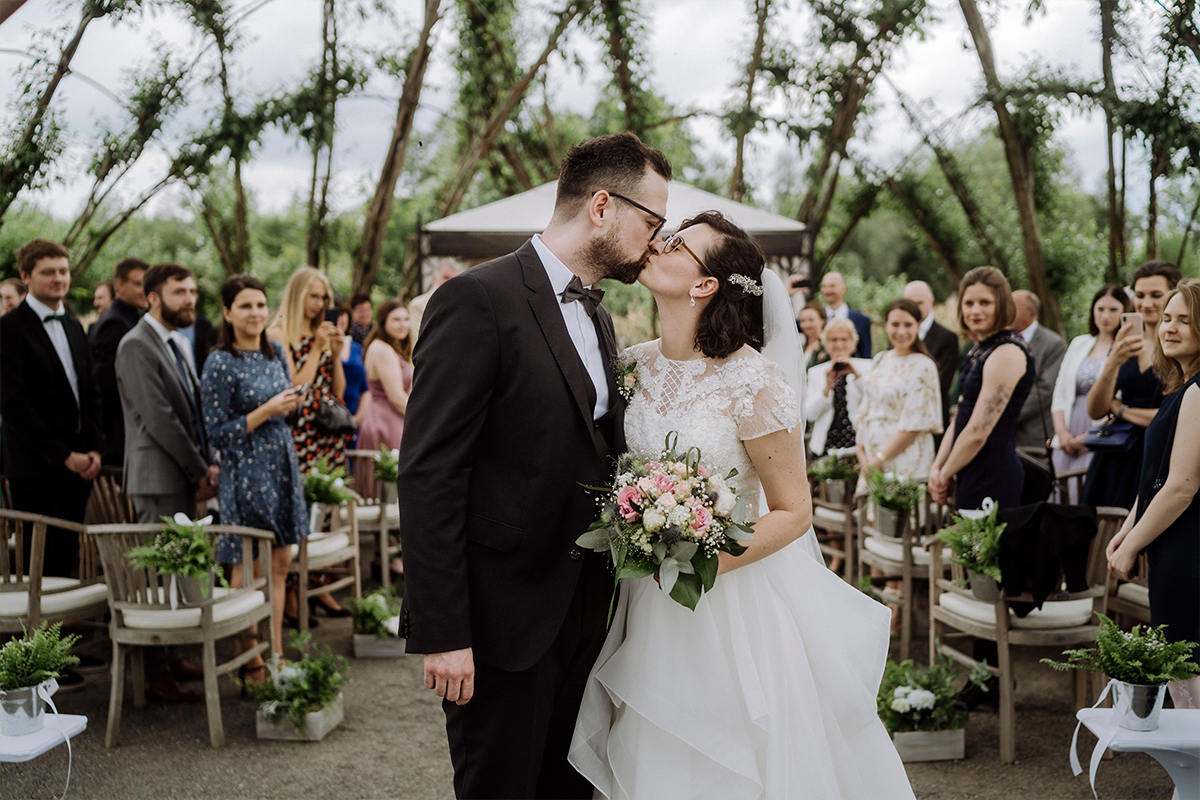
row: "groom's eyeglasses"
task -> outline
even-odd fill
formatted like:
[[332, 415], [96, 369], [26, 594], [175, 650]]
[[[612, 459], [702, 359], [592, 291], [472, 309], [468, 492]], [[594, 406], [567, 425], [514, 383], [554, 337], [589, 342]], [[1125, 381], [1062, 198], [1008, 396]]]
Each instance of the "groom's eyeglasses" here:
[[667, 254], [675, 251], [681, 248], [685, 250], [707, 274], [711, 275], [711, 272], [706, 265], [686, 244], [678, 232], [665, 239], [662, 248], [662, 253]]
[[635, 201], [629, 198], [619, 194], [611, 192], [606, 192], [612, 197], [620, 199], [651, 216], [653, 218], [659, 222], [653, 230], [650, 237], [651, 242], [657, 238], [666, 222], [666, 218]]

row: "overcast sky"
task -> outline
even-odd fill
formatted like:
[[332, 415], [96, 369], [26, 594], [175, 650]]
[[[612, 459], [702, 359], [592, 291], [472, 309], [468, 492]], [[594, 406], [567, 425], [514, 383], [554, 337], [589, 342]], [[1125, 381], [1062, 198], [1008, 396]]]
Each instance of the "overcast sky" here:
[[[122, 112], [115, 101], [80, 75], [120, 95], [126, 71], [151, 61], [157, 43], [182, 55], [196, 52], [195, 36], [183, 22], [164, 13], [135, 24], [92, 23], [56, 98], [73, 144], [68, 152], [67, 181], [42, 192], [22, 196], [67, 217], [76, 214], [90, 184], [82, 169], [100, 120], [117, 120]], [[649, 16], [649, 72], [652, 85], [678, 107], [717, 111], [732, 101], [753, 33], [749, 5], [745, 0], [653, 0], [644, 4]], [[983, 79], [957, 2], [934, 2], [936, 17], [925, 40], [910, 43], [895, 57], [886, 75], [954, 138], [967, 139], [995, 120], [993, 114], [979, 110], [964, 114], [978, 96]], [[1057, 0], [1027, 26], [1024, 22], [1025, 1], [996, 3], [996, 23], [991, 32], [1001, 77], [1021, 76], [1034, 60], [1088, 80], [1100, 78], [1099, 23], [1092, 0]], [[234, 86], [248, 98], [294, 84], [320, 59], [320, 0], [272, 0], [246, 17], [247, 38], [236, 58]], [[395, 81], [376, 79], [365, 96], [344, 101], [339, 108], [334, 201], [340, 210], [360, 204], [373, 188], [390, 137], [400, 85]], [[244, 175], [261, 211], [277, 211], [308, 192], [309, 152], [293, 136], [270, 131]], [[75, 24], [78, 4], [30, 0], [0, 28], [0, 97], [4, 97], [5, 130], [12, 125], [13, 70], [30, 60], [12, 51], [28, 51], [38, 32], [56, 24]], [[611, 77], [600, 64], [602, 46], [578, 31], [568, 41], [568, 51], [584, 61], [583, 71], [560, 57], [552, 61], [550, 77], [552, 102], [586, 113]], [[918, 142], [900, 112], [891, 88], [879, 81], [869, 135], [852, 143], [855, 154], [879, 166], [896, 165]], [[1057, 135], [1072, 153], [1071, 164], [1089, 191], [1102, 186], [1106, 161], [1103, 116], [1097, 112], [1064, 114]], [[453, 102], [456, 76], [451, 64], [454, 35], [449, 19], [435, 29], [436, 47], [416, 125], [426, 135]], [[359, 47], [393, 48], [403, 55], [419, 30], [423, 5], [419, 0], [397, 0], [395, 27], [375, 22], [343, 31], [342, 40]], [[748, 178], [760, 204], [770, 205], [772, 181], [783, 155], [796, 149], [781, 134], [753, 134], [748, 155]], [[732, 143], [717, 122], [699, 116], [688, 123], [707, 162], [732, 162]], [[792, 2], [778, 17], [781, 34], [801, 51], [812, 38], [811, 22], [800, 3]], [[531, 49], [539, 49], [551, 6], [542, 0], [523, 4]], [[160, 150], [144, 158], [125, 191], [158, 179], [167, 158]], [[178, 197], [167, 195], [150, 208], [161, 212], [178, 206]], [[1153, 31], [1144, 25], [1135, 47], [1152, 47]], [[1140, 82], [1144, 77], [1127, 69], [1118, 72], [1118, 83]], [[1131, 190], [1145, 182], [1136, 172], [1129, 175]], [[239, 2], [248, 11], [258, 2]], [[180, 126], [199, 118], [182, 117]]]

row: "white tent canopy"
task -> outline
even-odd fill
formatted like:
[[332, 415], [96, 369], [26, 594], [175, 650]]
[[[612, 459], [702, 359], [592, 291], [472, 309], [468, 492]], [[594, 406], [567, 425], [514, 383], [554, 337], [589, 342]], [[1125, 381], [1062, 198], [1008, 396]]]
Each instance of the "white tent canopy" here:
[[[488, 258], [514, 251], [534, 234], [543, 231], [552, 216], [558, 181], [553, 181], [520, 194], [440, 219], [423, 226], [421, 233], [423, 255]], [[753, 235], [768, 256], [799, 255], [804, 225], [800, 222], [710, 193], [684, 183], [674, 181], [669, 184], [666, 231], [672, 231], [685, 219], [701, 211], [716, 209]]]

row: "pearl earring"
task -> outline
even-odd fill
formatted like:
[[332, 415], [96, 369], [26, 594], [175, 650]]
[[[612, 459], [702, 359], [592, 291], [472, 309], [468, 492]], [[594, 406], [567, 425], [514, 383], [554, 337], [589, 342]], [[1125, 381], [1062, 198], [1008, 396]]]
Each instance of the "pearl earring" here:
[[695, 307], [696, 303], [695, 301], [695, 297], [694, 296], [690, 298], [690, 305], [691, 307]]

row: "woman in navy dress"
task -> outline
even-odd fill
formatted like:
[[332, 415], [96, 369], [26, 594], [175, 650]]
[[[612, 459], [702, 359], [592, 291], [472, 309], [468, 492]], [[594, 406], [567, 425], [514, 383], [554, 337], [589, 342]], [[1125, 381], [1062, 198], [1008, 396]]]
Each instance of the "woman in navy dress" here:
[[[1200, 431], [1194, 423], [1200, 416], [1200, 280], [1181, 281], [1165, 305], [1156, 340], [1155, 367], [1162, 376], [1166, 396], [1145, 433], [1145, 462], [1136, 507], [1107, 548], [1110, 569], [1128, 580], [1141, 550], [1146, 549], [1149, 563], [1149, 595], [1152, 625], [1166, 624], [1167, 641], [1200, 641], [1200, 492]], [[1168, 685], [1176, 708], [1200, 708], [1200, 676]], [[1192, 650], [1192, 661], [1200, 664], [1200, 653]], [[1179, 425], [1180, 418], [1193, 424]]]
[[[277, 537], [271, 551], [274, 640], [282, 646], [282, 623], [287, 573], [294, 544], [309, 533], [303, 491], [291, 428], [285, 419], [299, 404], [299, 394], [292, 386], [282, 346], [268, 340], [265, 333], [268, 311], [264, 287], [255, 277], [235, 274], [222, 285], [223, 322], [219, 347], [207, 359], [201, 384], [203, 413], [211, 447], [219, 451], [221, 472], [218, 492], [222, 522], [273, 531]], [[221, 536], [217, 550], [217, 561], [233, 564], [232, 583], [237, 586], [243, 574], [241, 536]], [[257, 664], [248, 664], [241, 674], [261, 683], [266, 676], [260, 659]]]
[[970, 271], [959, 283], [959, 323], [975, 343], [962, 369], [957, 417], [951, 432], [945, 437], [930, 472], [929, 489], [934, 501], [945, 504], [950, 500], [951, 479], [957, 478], [957, 491], [953, 499], [958, 509], [978, 509], [989, 496], [1002, 508], [1020, 505], [1025, 473], [1016, 455], [1014, 432], [1016, 421], [1036, 377], [1033, 355], [1022, 336], [1010, 328], [1017, 312], [1009, 282], [999, 270], [991, 267], [980, 267]]
[[1133, 274], [1134, 309], [1142, 315], [1144, 336], [1130, 335], [1132, 325], [1122, 324], [1116, 335], [1116, 341], [1087, 397], [1087, 413], [1094, 419], [1105, 418], [1133, 423], [1130, 446], [1125, 452], [1097, 452], [1089, 465], [1084, 486], [1084, 503], [1095, 506], [1112, 506], [1132, 510], [1142, 476], [1145, 431], [1162, 401], [1161, 381], [1153, 367], [1156, 332], [1167, 297], [1181, 279], [1181, 271], [1173, 263], [1157, 260], [1143, 263]]

